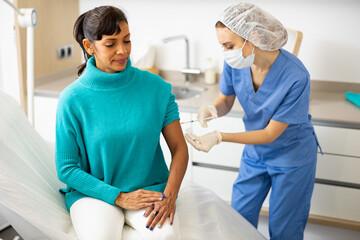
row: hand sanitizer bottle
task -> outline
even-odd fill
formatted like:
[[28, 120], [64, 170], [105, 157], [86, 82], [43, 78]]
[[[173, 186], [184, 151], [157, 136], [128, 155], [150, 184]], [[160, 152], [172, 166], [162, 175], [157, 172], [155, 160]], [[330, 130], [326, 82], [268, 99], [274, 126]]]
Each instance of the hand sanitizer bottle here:
[[216, 83], [216, 76], [215, 65], [214, 60], [210, 57], [209, 56], [206, 60], [205, 65], [205, 73], [204, 75], [205, 79], [205, 83], [211, 85]]

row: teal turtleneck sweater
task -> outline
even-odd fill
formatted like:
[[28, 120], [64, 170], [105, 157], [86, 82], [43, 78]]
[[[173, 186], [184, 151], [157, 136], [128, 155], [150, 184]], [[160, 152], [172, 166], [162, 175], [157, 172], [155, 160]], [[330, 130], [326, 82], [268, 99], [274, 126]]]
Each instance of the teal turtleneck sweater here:
[[118, 73], [111, 74], [103, 72], [96, 68], [94, 56], [88, 60], [85, 72], [61, 93], [57, 109], [56, 122], [56, 166], [59, 179], [67, 185], [67, 189], [59, 189], [65, 197], [65, 202], [68, 210], [75, 201], [87, 196], [99, 199], [113, 205], [116, 198], [120, 192], [129, 192], [141, 189], [163, 192], [165, 188], [169, 174], [159, 142], [161, 131], [168, 124], [179, 119], [178, 107], [175, 101], [175, 97], [171, 92], [171, 85], [162, 80], [159, 76], [132, 67], [129, 59], [125, 69]]

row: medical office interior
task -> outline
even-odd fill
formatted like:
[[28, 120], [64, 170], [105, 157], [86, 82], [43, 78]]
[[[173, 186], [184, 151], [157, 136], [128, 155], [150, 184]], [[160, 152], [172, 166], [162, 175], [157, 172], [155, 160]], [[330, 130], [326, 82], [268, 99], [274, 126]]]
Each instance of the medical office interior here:
[[[34, 72], [33, 109], [28, 109], [27, 66], [27, 42], [30, 41], [26, 29], [19, 26], [16, 13], [5, 1], [0, 0], [0, 89], [15, 99], [26, 113], [33, 115], [32, 123], [36, 131], [50, 144], [55, 143], [55, 116], [59, 93], [77, 78], [77, 68], [83, 61], [80, 49], [73, 37], [72, 32], [75, 20], [81, 13], [101, 5], [113, 5], [124, 10], [128, 16], [132, 39], [132, 51], [131, 60], [133, 65], [160, 75], [166, 81], [172, 84], [180, 112], [181, 122], [196, 119], [198, 107], [210, 105], [219, 92], [218, 81], [221, 73], [224, 60], [221, 47], [217, 40], [214, 26], [221, 10], [240, 0], [184, 0], [180, 1], [168, 0], [125, 0], [121, 1], [111, 0], [10, 0], [19, 8], [34, 8], [37, 13], [37, 24], [34, 29]], [[267, 11], [280, 20], [289, 31], [289, 42], [284, 48], [296, 54], [309, 71], [311, 79], [310, 113], [323, 153], [319, 152], [316, 174], [316, 181], [311, 204], [310, 216], [305, 231], [305, 239], [311, 240], [332, 239], [360, 239], [360, 106], [346, 98], [345, 92], [360, 93], [360, 2], [356, 0], [272, 0], [249, 0]], [[232, 186], [239, 170], [242, 145], [230, 143], [224, 143], [215, 147], [208, 153], [199, 152], [189, 146], [189, 164], [185, 178], [210, 189], [226, 202], [230, 203]], [[227, 116], [211, 121], [208, 129], [204, 129], [196, 122], [182, 125], [184, 133], [189, 128], [198, 134], [205, 133], [212, 129], [227, 132], [244, 131], [244, 126], [241, 120], [243, 113], [238, 100]], [[20, 239], [10, 225], [5, 213], [0, 211], [0, 239]], [[269, 202], [267, 198], [262, 208], [258, 231], [268, 239], [268, 212]], [[166, 160], [170, 159], [170, 153], [162, 137], [161, 142]], [[25, 240], [27, 236], [19, 236]]]

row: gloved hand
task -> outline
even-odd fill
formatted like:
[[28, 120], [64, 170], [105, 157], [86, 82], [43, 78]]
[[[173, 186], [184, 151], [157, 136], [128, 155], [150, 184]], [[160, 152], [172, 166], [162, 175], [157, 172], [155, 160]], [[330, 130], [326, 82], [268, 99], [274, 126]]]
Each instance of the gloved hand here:
[[198, 111], [197, 118], [199, 122], [202, 127], [207, 127], [207, 121], [211, 121], [205, 119], [208, 118], [212, 117], [214, 119], [218, 117], [216, 107], [212, 105], [209, 106], [205, 107], [201, 107]]
[[218, 144], [222, 141], [222, 137], [219, 131], [213, 131], [215, 132], [208, 133], [202, 136], [196, 136], [195, 134], [191, 133], [186, 133], [185, 136], [186, 140], [196, 149], [200, 151], [208, 152], [212, 147]]

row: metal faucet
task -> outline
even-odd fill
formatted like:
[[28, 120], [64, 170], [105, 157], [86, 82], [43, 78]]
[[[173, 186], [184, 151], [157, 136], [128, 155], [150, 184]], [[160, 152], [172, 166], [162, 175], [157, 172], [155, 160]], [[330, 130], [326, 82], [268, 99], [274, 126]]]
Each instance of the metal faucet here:
[[185, 40], [186, 46], [186, 68], [182, 69], [181, 72], [185, 74], [185, 83], [188, 84], [190, 83], [190, 74], [200, 74], [200, 70], [198, 69], [192, 69], [190, 68], [190, 64], [189, 41], [186, 35], [175, 35], [177, 36], [173, 36], [165, 38], [163, 40], [164, 43], [167, 43], [171, 41], [180, 40], [182, 39]]

